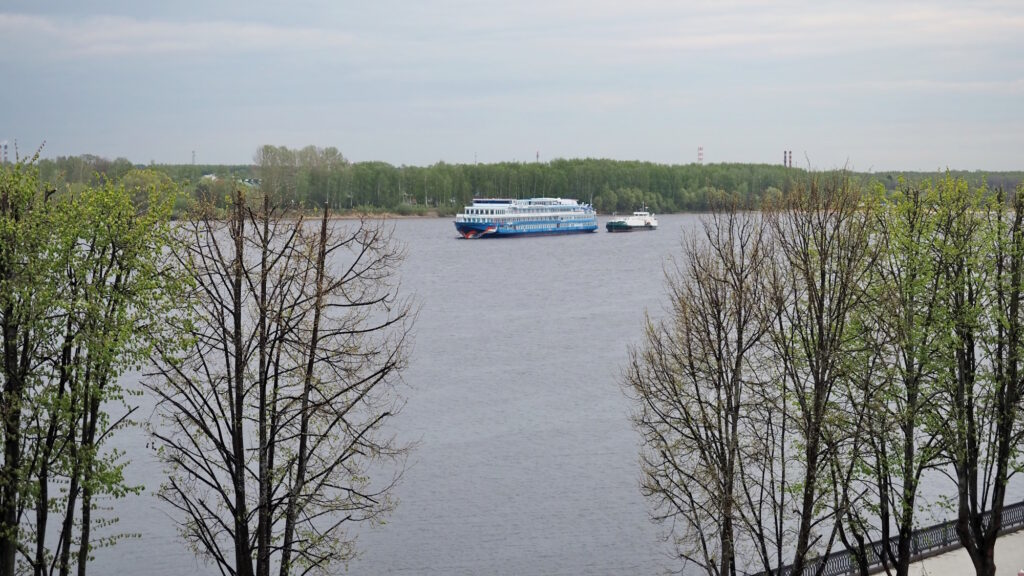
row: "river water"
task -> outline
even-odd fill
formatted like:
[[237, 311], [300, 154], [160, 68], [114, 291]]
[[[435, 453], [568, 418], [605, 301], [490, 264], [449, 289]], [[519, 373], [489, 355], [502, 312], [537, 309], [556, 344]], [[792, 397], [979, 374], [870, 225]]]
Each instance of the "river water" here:
[[681, 229], [697, 222], [694, 216], [662, 216], [659, 231], [623, 234], [597, 234], [476, 241], [451, 240], [451, 223], [423, 220], [399, 222], [399, 235], [409, 241], [410, 255], [402, 271], [423, 302], [413, 363], [407, 374], [412, 388], [406, 410], [397, 426], [403, 435], [422, 440], [398, 494], [402, 501], [389, 526], [360, 536], [366, 555], [352, 566], [357, 573], [512, 574], [654, 574], [665, 563], [665, 552], [639, 491], [638, 437], [629, 424], [630, 402], [619, 385], [629, 343], [637, 342], [642, 332], [645, 309], [660, 312], [664, 294], [663, 265], [681, 240]]
[[[474, 241], [458, 239], [450, 219], [393, 220], [396, 238], [407, 246], [407, 257], [400, 270], [405, 293], [414, 295], [422, 306], [415, 328], [415, 346], [402, 389], [408, 403], [391, 425], [400, 440], [418, 442], [396, 491], [399, 505], [383, 526], [358, 528], [360, 555], [348, 568], [355, 574], [656, 574], [671, 565], [668, 546], [659, 539], [659, 528], [648, 521], [648, 508], [639, 491], [638, 437], [628, 420], [632, 404], [619, 385], [630, 345], [640, 340], [646, 309], [659, 316], [665, 299], [663, 268], [669, 256], [678, 250], [682, 232], [700, 221], [695, 215], [661, 215], [659, 231], [612, 235], [603, 230], [590, 234]], [[140, 431], [127, 431], [114, 439], [132, 460], [127, 471], [128, 479], [145, 485], [145, 493], [117, 503], [118, 529], [139, 535], [97, 552], [92, 573], [184, 574], [217, 572], [194, 557], [178, 537], [169, 508], [152, 497], [163, 476]], [[152, 411], [142, 398], [142, 419]]]
[[[396, 491], [399, 506], [383, 526], [357, 528], [360, 556], [348, 568], [352, 574], [658, 574], [676, 566], [639, 490], [639, 438], [629, 422], [631, 403], [619, 384], [630, 346], [641, 338], [645, 311], [661, 317], [666, 300], [663, 270], [670, 257], [678, 252], [682, 234], [700, 224], [697, 215], [661, 215], [657, 232], [610, 234], [602, 230], [594, 234], [491, 240], [457, 240], [450, 219], [394, 220], [395, 234], [409, 252], [401, 270], [404, 292], [414, 294], [422, 307], [415, 329], [415, 346], [402, 388], [408, 403], [391, 428], [400, 440], [418, 442]], [[146, 447], [146, 437], [139, 432], [122, 434], [115, 442], [130, 454], [129, 479], [146, 485], [145, 493], [116, 504], [120, 530], [139, 536], [97, 551], [92, 573], [215, 574], [217, 569], [199, 562], [178, 538], [169, 510], [152, 496], [163, 476]]]

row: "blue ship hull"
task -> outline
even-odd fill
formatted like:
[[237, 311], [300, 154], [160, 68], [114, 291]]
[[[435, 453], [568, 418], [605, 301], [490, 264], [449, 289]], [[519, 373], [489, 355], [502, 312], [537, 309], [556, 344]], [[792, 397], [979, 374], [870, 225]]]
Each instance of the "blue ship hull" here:
[[491, 223], [456, 222], [455, 226], [461, 237], [468, 238], [487, 238], [533, 236], [556, 235], [578, 233], [595, 232], [598, 228], [596, 221], [591, 223], [569, 222], [556, 225], [547, 225], [527, 229], [523, 226], [507, 225], [498, 225]]

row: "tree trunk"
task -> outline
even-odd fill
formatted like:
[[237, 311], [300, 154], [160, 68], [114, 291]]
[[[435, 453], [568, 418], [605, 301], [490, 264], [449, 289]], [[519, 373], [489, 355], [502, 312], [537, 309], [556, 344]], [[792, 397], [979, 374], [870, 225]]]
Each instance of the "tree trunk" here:
[[21, 465], [21, 406], [24, 384], [19, 364], [18, 335], [18, 327], [14, 322], [14, 307], [10, 305], [4, 310], [3, 321], [4, 371], [5, 382], [2, 405], [4, 425], [4, 460], [0, 470], [0, 576], [14, 576], [18, 533], [18, 497], [19, 469]]
[[232, 397], [232, 475], [234, 495], [234, 537], [236, 568], [238, 576], [252, 576], [253, 572], [250, 539], [248, 525], [248, 514], [246, 492], [246, 459], [244, 439], [245, 365], [245, 353], [242, 334], [243, 326], [242, 300], [244, 295], [243, 287], [244, 265], [244, 238], [245, 218], [242, 193], [239, 189], [235, 195], [235, 202], [232, 229], [235, 250], [232, 277], [232, 319], [233, 323], [232, 346], [234, 369], [230, 393]]
[[65, 514], [60, 538], [59, 565], [59, 576], [67, 576], [70, 572], [70, 551], [74, 525], [74, 519], [78, 495], [80, 491], [80, 451], [77, 443], [71, 438], [70, 445], [70, 459], [73, 463], [66, 504]]
[[93, 492], [91, 480], [94, 468], [92, 461], [95, 453], [95, 441], [100, 404], [100, 393], [101, 385], [97, 383], [96, 388], [90, 387], [91, 397], [86, 415], [86, 424], [83, 432], [82, 445], [87, 454], [82, 471], [82, 476], [85, 481], [82, 491], [82, 515], [80, 539], [77, 560], [77, 576], [85, 576], [89, 558], [91, 525], [91, 507]]
[[268, 366], [268, 336], [267, 332], [268, 308], [267, 297], [269, 237], [269, 198], [264, 194], [262, 212], [260, 217], [263, 225], [261, 243], [261, 252], [258, 319], [258, 373], [257, 378], [258, 398], [259, 456], [259, 476], [258, 480], [259, 500], [257, 532], [257, 561], [256, 572], [257, 576], [269, 576], [270, 568], [270, 539], [272, 524], [270, 507], [271, 485], [271, 472], [269, 467], [268, 424], [267, 380]]
[[[807, 432], [807, 445], [805, 451], [805, 464], [807, 468], [805, 474], [801, 502], [798, 532], [792, 574], [803, 574], [810, 543], [810, 536], [814, 512], [814, 502], [817, 490], [818, 474], [818, 461], [821, 436], [820, 418], [816, 417]], [[820, 403], [815, 393], [815, 407]], [[815, 412], [820, 412], [816, 407]]]

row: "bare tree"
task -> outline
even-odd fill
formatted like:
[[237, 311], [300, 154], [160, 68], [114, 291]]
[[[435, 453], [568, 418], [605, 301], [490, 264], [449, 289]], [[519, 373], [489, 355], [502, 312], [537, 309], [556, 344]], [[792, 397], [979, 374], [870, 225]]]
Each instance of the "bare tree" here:
[[185, 350], [160, 349], [155, 361], [156, 370], [148, 386], [160, 400], [161, 421], [152, 429], [169, 475], [159, 495], [179, 511], [181, 534], [198, 553], [215, 563], [224, 575], [331, 573], [354, 556], [354, 542], [344, 531], [353, 522], [377, 520], [394, 506], [389, 491], [398, 475], [380, 484], [370, 483], [370, 467], [378, 473], [386, 462], [400, 463], [407, 448], [384, 433], [383, 426], [401, 407], [394, 388], [406, 360], [414, 311], [409, 300], [399, 296], [396, 271], [403, 255], [384, 226], [362, 221], [333, 229], [326, 207], [318, 225], [287, 217], [264, 195], [260, 209], [249, 209], [244, 193], [237, 191], [224, 221], [200, 211], [181, 227], [187, 249], [175, 256], [181, 271], [192, 280], [194, 314], [182, 314], [172, 320], [174, 329], [187, 331], [191, 341]]
[[[852, 461], [836, 451], [857, 444], [856, 431], [849, 426], [860, 418], [843, 403], [844, 393], [859, 376], [851, 367], [850, 356], [860, 350], [860, 328], [850, 321], [853, 313], [864, 301], [868, 277], [876, 256], [871, 242], [873, 205], [845, 171], [816, 177], [790, 194], [781, 210], [770, 211], [766, 215], [778, 248], [771, 277], [772, 319], [770, 333], [774, 358], [780, 368], [782, 400], [793, 405], [787, 410], [794, 446], [800, 446], [801, 475], [792, 482], [800, 492], [794, 504], [795, 542], [792, 565], [793, 573], [802, 574], [812, 551], [827, 554], [834, 544], [840, 524], [837, 514], [848, 506], [848, 497], [842, 495], [848, 486]], [[844, 468], [833, 468], [836, 462], [845, 462]]]
[[[837, 173], [794, 190], [783, 205], [767, 212], [764, 217], [725, 212], [711, 217], [701, 237], [684, 245], [684, 263], [670, 278], [672, 320], [648, 327], [643, 349], [632, 351], [627, 382], [641, 405], [634, 422], [644, 435], [644, 493], [656, 503], [655, 520], [674, 523], [679, 555], [702, 565], [709, 574], [731, 574], [757, 566], [770, 572], [792, 558], [799, 574], [812, 553], [827, 553], [844, 527], [854, 527], [869, 487], [858, 474], [862, 468], [870, 392], [875, 364], [864, 349], [861, 324], [853, 321], [854, 312], [863, 304], [875, 252], [871, 243], [872, 205], [845, 173]], [[863, 541], [865, 525], [854, 535]]]
[[762, 277], [766, 255], [766, 239], [759, 216], [741, 213], [734, 208], [712, 215], [704, 222], [703, 233], [684, 242], [682, 260], [667, 277], [672, 315], [666, 322], [654, 323], [648, 320], [643, 348], [632, 350], [625, 382], [640, 405], [633, 422], [644, 437], [643, 466], [643, 492], [655, 505], [654, 519], [669, 526], [679, 556], [702, 566], [706, 573], [718, 576], [733, 575], [742, 567], [737, 558], [737, 543], [744, 532], [743, 514], [737, 507], [743, 499], [742, 458], [749, 452], [743, 445], [751, 436], [753, 423], [747, 412], [749, 389], [755, 376], [751, 366], [765, 329], [759, 313], [764, 287]]

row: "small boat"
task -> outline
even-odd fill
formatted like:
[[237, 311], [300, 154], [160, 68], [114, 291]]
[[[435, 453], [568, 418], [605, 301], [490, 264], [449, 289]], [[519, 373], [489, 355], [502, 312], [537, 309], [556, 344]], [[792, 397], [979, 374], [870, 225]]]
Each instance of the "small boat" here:
[[657, 229], [658, 223], [654, 215], [645, 210], [643, 211], [635, 211], [632, 215], [610, 220], [606, 223], [606, 230], [609, 232], [627, 232], [641, 230], [645, 230], [652, 231]]

